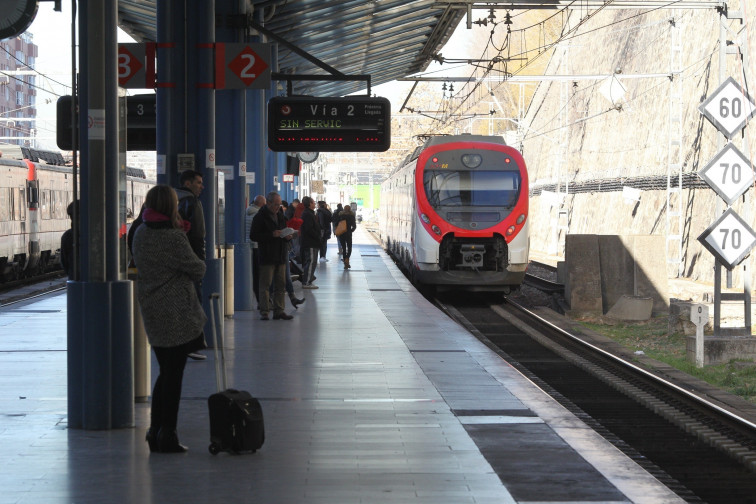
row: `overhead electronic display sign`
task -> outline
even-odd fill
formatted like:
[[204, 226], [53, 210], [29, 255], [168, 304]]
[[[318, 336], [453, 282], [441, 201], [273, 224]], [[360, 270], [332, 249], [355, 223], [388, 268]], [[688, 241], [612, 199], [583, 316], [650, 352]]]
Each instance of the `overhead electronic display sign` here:
[[274, 97], [268, 103], [268, 146], [274, 152], [380, 152], [388, 150], [390, 146], [390, 102], [386, 98], [362, 96], [334, 97], [298, 97]]

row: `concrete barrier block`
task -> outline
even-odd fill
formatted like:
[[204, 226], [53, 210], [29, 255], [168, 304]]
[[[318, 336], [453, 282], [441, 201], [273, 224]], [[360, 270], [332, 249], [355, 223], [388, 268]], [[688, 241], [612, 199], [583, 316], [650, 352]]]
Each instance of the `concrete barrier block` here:
[[651, 297], [653, 301], [653, 314], [667, 313], [669, 306], [669, 291], [667, 270], [665, 237], [660, 235], [633, 235], [632, 240], [631, 253], [634, 260], [634, 269], [633, 274], [635, 288], [633, 294], [642, 297]]
[[[756, 360], [756, 337], [750, 336], [704, 336], [704, 365], [713, 365], [726, 363], [734, 359], [743, 360]], [[686, 339], [686, 353], [687, 359], [691, 362], [695, 362], [695, 336], [688, 336]]]
[[598, 235], [567, 234], [565, 244], [565, 257], [567, 265], [567, 280], [565, 288], [565, 293], [567, 301], [570, 305], [571, 310], [589, 312], [598, 312], [602, 314], [601, 273]]
[[634, 282], [634, 259], [631, 251], [632, 247], [632, 238], [618, 235], [602, 235], [598, 237], [600, 254], [601, 268], [602, 303], [604, 312], [616, 305], [623, 295], [635, 295]]
[[609, 310], [605, 316], [619, 320], [636, 321], [643, 321], [651, 319], [653, 304], [653, 300], [649, 297], [642, 297], [622, 295], [619, 299]]

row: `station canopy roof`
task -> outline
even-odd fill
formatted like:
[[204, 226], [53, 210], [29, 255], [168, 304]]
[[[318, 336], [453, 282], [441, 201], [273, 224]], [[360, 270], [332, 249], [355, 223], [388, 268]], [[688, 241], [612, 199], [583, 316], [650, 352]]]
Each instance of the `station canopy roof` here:
[[[280, 0], [248, 3], [248, 18], [256, 21], [265, 29], [341, 73], [348, 75], [371, 75], [371, 87], [426, 70], [434, 54], [440, 51], [464, 16], [464, 10], [442, 7], [434, 0]], [[157, 42], [156, 4], [161, 0], [119, 0], [119, 26], [139, 42]], [[342, 96], [357, 92], [366, 92], [366, 81], [293, 81], [293, 95]], [[327, 71], [284, 44], [279, 44], [279, 73], [302, 75], [329, 75]]]

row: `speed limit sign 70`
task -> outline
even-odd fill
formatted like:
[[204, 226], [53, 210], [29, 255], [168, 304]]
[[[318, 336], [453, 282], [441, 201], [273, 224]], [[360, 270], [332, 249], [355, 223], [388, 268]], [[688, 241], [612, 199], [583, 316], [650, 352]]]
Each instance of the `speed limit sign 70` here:
[[721, 84], [699, 107], [700, 112], [723, 134], [730, 139], [741, 130], [756, 112], [756, 105], [751, 96], [730, 76], [726, 81]]
[[728, 205], [732, 205], [741, 195], [754, 184], [754, 173], [750, 160], [737, 149], [732, 143], [728, 143], [699, 173], [700, 177], [726, 201]]
[[753, 230], [736, 212], [729, 208], [708, 228], [698, 237], [698, 241], [714, 255], [724, 265], [731, 270], [742, 261], [756, 244], [756, 234]]

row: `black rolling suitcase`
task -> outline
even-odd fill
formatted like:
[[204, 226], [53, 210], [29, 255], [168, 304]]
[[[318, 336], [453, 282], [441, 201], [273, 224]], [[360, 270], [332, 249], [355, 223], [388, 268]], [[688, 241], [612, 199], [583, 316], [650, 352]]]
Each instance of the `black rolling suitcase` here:
[[211, 440], [209, 451], [214, 455], [221, 451], [225, 451], [236, 454], [247, 453], [253, 453], [261, 447], [264, 442], [264, 426], [262, 409], [259, 401], [251, 396], [248, 392], [227, 388], [226, 381], [225, 357], [222, 338], [217, 338], [215, 312], [218, 311], [218, 320], [223, 320], [220, 311], [219, 295], [215, 293], [210, 296], [211, 322], [214, 343], [218, 392], [208, 398]]

